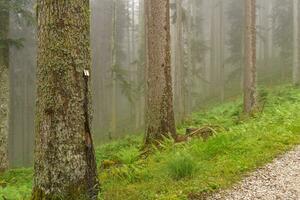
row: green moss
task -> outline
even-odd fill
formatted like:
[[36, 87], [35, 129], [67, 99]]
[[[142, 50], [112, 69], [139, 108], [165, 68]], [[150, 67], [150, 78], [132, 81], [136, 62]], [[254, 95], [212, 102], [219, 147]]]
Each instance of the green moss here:
[[34, 188], [32, 192], [31, 200], [75, 200], [73, 199], [80, 200], [91, 200], [91, 198], [87, 195], [89, 194], [85, 194], [86, 190], [85, 187], [82, 186], [82, 184], [77, 184], [69, 187], [65, 190], [65, 193], [52, 193], [46, 194], [45, 191], [42, 190], [38, 188]]

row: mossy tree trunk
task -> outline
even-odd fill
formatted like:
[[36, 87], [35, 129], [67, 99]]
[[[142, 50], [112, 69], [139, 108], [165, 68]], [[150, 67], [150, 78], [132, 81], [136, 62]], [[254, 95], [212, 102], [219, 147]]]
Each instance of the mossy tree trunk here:
[[[9, 44], [4, 40], [8, 38], [9, 22], [9, 12], [6, 10], [0, 10], [0, 171], [4, 171], [8, 167], [7, 148], [8, 126], [8, 110], [9, 88], [9, 79], [8, 81], [9, 73], [9, 69], [8, 71], [9, 63]], [[6, 0], [2, 0], [5, 5], [10, 3]]]
[[146, 0], [145, 5], [146, 51], [146, 63], [147, 65], [146, 72], [146, 134], [145, 141], [146, 145], [154, 144], [166, 137], [172, 136], [174, 139], [176, 136], [175, 121], [174, 117], [172, 84], [171, 69], [170, 40], [170, 31], [169, 0]]
[[89, 73], [91, 64], [90, 47], [90, 13], [88, 0], [38, 0], [37, 5], [38, 27], [38, 50], [37, 83], [36, 133], [34, 186], [32, 196], [32, 200], [73, 199], [97, 199], [98, 189], [98, 185], [95, 156], [90, 126], [91, 122], [91, 107], [90, 80]]
[[244, 112], [249, 114], [253, 112], [255, 108], [257, 103], [256, 94], [256, 0], [245, 0], [246, 21], [245, 38], [245, 57], [244, 80]]

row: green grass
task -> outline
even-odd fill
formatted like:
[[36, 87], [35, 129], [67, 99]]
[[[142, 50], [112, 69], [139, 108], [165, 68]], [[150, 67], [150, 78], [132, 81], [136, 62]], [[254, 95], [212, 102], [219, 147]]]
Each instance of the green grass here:
[[2, 200], [4, 196], [7, 200], [25, 200], [29, 199], [31, 190], [32, 188], [32, 180], [33, 174], [32, 169], [14, 169], [16, 170], [11, 170], [2, 175], [0, 175], [0, 199]]
[[[138, 151], [142, 142], [142, 136], [130, 137], [101, 146], [96, 151], [98, 164], [109, 160], [116, 164], [108, 169], [99, 169], [102, 188], [102, 194], [101, 199], [117, 200], [121, 199], [132, 200], [141, 199], [145, 200], [152, 199], [179, 200], [187, 199], [189, 195], [195, 195], [228, 187], [242, 179], [245, 174], [269, 162], [277, 156], [289, 150], [294, 146], [300, 144], [300, 90], [289, 86], [283, 86], [270, 90], [261, 90], [261, 95], [266, 102], [263, 111], [256, 114], [251, 118], [241, 115], [242, 105], [240, 99], [194, 113], [183, 123], [177, 128], [182, 134], [187, 126], [200, 127], [206, 125], [217, 125], [217, 134], [206, 142], [196, 139], [184, 144], [174, 144], [167, 140], [163, 143], [163, 149], [156, 150], [146, 159], [140, 159]], [[29, 196], [32, 185], [32, 170], [28, 169], [12, 170], [0, 176], [0, 198], [4, 196], [11, 200], [16, 199], [25, 199]]]
[[192, 177], [192, 176], [195, 171], [197, 167], [197, 164], [190, 155], [186, 152], [185, 153], [179, 152], [181, 153], [177, 152], [172, 158], [168, 160], [167, 167], [168, 174], [175, 180], [179, 180], [184, 178], [188, 178]]

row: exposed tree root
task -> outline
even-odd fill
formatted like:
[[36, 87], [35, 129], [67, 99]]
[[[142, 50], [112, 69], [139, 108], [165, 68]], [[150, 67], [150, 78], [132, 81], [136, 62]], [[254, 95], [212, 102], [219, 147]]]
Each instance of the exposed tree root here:
[[214, 125], [215, 126], [206, 126], [199, 128], [187, 128], [186, 130], [186, 134], [184, 135], [178, 135], [175, 141], [177, 143], [186, 142], [192, 140], [192, 138], [201, 138], [205, 141], [211, 137], [212, 137], [217, 134], [217, 130], [222, 129], [222, 127]]

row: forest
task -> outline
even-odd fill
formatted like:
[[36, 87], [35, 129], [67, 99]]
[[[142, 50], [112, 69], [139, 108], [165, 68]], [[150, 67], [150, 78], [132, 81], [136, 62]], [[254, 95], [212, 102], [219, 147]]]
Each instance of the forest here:
[[300, 0], [0, 0], [0, 200], [300, 200], [300, 22]]

